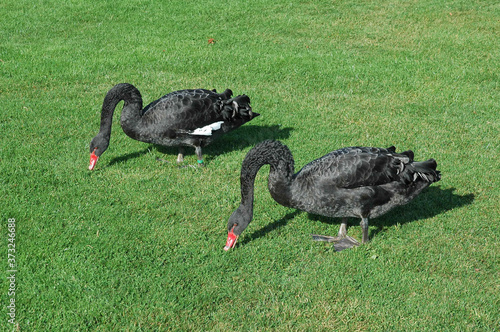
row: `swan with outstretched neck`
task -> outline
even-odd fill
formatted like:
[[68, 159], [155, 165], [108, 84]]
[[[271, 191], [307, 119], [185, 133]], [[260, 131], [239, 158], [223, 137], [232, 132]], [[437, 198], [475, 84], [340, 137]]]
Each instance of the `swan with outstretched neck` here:
[[123, 100], [124, 102], [120, 120], [121, 127], [127, 136], [139, 141], [166, 146], [174, 146], [179, 147], [178, 164], [183, 161], [183, 146], [194, 146], [199, 165], [203, 167], [202, 147], [206, 146], [219, 136], [237, 128], [259, 115], [251, 110], [249, 96], [241, 95], [231, 99], [232, 91], [228, 89], [220, 94], [213, 90], [198, 89], [174, 91], [149, 104], [143, 109], [143, 101], [139, 90], [131, 84], [123, 83], [116, 85], [108, 91], [103, 102], [101, 114], [100, 131], [92, 140], [90, 144], [90, 170], [94, 169], [98, 159], [109, 147], [113, 113], [118, 103]]
[[230, 217], [227, 225], [228, 237], [224, 249], [228, 250], [234, 247], [238, 238], [247, 227], [253, 218], [254, 191], [254, 182], [258, 171], [263, 165], [270, 164], [268, 188], [273, 199], [281, 205], [328, 217], [342, 217], [342, 223], [337, 237], [313, 236], [314, 239], [338, 243], [338, 251], [359, 244], [356, 240], [347, 236], [347, 217], [361, 218], [362, 243], [368, 242], [368, 219], [380, 216], [393, 208], [407, 203], [417, 196], [422, 190], [440, 179], [440, 172], [436, 170], [437, 164], [433, 158], [420, 163], [413, 160], [414, 155], [412, 151], [396, 153], [395, 147], [384, 148], [364, 147], [350, 147], [337, 150], [309, 163], [298, 172], [294, 174], [294, 159], [287, 146], [278, 141], [264, 141], [249, 151], [242, 164], [240, 180], [241, 186], [241, 203]]

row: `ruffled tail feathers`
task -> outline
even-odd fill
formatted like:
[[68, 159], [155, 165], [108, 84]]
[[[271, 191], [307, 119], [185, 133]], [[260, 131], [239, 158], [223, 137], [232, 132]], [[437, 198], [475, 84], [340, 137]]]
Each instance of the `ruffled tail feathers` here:
[[[231, 98], [233, 94], [232, 90], [228, 89], [226, 89], [223, 93], [219, 94], [219, 97], [223, 100], [227, 100]], [[211, 91], [216, 92], [218, 92], [214, 89]]]
[[405, 182], [416, 182], [422, 180], [430, 184], [439, 181], [441, 177], [440, 171], [436, 170], [437, 166], [437, 162], [433, 159], [429, 159], [429, 160], [421, 162], [414, 162], [408, 165], [407, 166], [406, 171], [403, 175]]
[[239, 95], [239, 96], [223, 101], [224, 104], [222, 109], [222, 113], [224, 120], [229, 121], [236, 118], [242, 118], [247, 120], [251, 120], [255, 117], [261, 115], [258, 113], [254, 113], [250, 105], [250, 98], [246, 95]]

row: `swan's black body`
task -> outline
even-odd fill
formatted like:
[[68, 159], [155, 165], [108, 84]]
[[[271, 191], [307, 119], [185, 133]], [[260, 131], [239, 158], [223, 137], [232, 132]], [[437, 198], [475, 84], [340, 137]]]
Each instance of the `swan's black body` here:
[[[248, 225], [253, 216], [254, 182], [258, 170], [265, 164], [270, 164], [268, 187], [273, 199], [282, 205], [329, 217], [356, 217], [362, 219], [361, 225], [363, 229], [363, 242], [368, 241], [368, 219], [380, 216], [396, 206], [406, 204], [432, 183], [440, 180], [440, 172], [436, 170], [437, 164], [432, 158], [424, 162], [413, 162], [413, 151], [396, 153], [395, 148], [351, 147], [336, 150], [306, 165], [298, 172], [294, 174], [294, 162], [290, 149], [278, 141], [264, 141], [249, 151], [242, 164], [241, 175], [241, 203], [228, 220], [228, 230], [236, 239]], [[338, 238], [346, 237], [346, 225], [344, 219]]]
[[[231, 99], [232, 91], [228, 89], [223, 93], [219, 94], [214, 91], [201, 89], [176, 91], [168, 94], [142, 108], [143, 104], [141, 94], [133, 85], [125, 83], [115, 85], [108, 93], [104, 100], [102, 108], [100, 130], [97, 136], [91, 141], [90, 152], [95, 154], [96, 159], [108, 148], [110, 137], [113, 113], [116, 106], [120, 101], [124, 101], [120, 122], [124, 132], [133, 139], [148, 143], [152, 143], [164, 146], [190, 146], [195, 147], [199, 162], [202, 163], [201, 147], [208, 145], [217, 137], [239, 127], [260, 114], [252, 112], [249, 96], [241, 95]], [[182, 151], [181, 147], [178, 162], [182, 161]], [[200, 132], [200, 128], [207, 129]], [[214, 124], [213, 128], [207, 127]]]

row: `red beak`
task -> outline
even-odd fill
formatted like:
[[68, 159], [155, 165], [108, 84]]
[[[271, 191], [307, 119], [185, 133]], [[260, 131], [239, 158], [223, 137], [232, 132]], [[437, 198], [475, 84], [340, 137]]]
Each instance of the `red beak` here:
[[228, 233], [228, 235], [225, 247], [224, 248], [225, 251], [228, 251], [229, 249], [234, 248], [234, 247], [239, 236], [233, 233], [234, 225], [233, 228]]
[[96, 164], [99, 157], [95, 154], [95, 148], [94, 150], [90, 155], [90, 159], [89, 170], [93, 170]]

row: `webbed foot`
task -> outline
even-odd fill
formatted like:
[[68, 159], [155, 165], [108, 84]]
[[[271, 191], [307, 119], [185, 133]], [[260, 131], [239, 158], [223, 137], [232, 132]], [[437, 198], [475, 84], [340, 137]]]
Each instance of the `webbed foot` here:
[[313, 234], [312, 236], [314, 241], [334, 242], [334, 247], [337, 252], [357, 246], [361, 245], [360, 244], [357, 240], [349, 236], [343, 237], [338, 237], [340, 236], [335, 237], [329, 236], [317, 235]]

